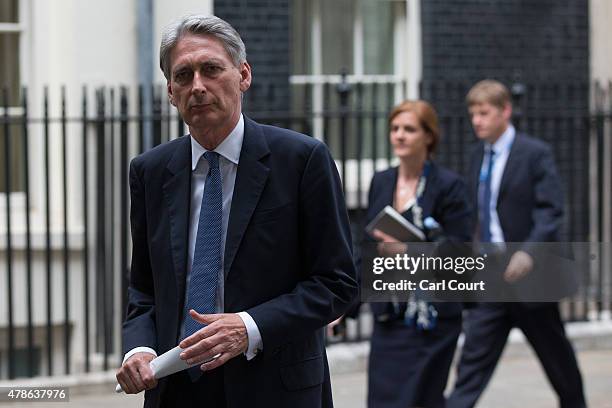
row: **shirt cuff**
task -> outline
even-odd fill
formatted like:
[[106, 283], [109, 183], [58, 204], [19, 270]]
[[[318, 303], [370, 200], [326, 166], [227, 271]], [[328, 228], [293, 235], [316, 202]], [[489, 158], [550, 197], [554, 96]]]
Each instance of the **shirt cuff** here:
[[145, 352], [150, 353], [156, 356], [157, 358], [157, 354], [156, 351], [151, 348], [147, 347], [136, 347], [126, 353], [123, 359], [122, 364], [123, 364], [133, 355], [140, 352]]
[[248, 347], [245, 356], [247, 360], [251, 360], [260, 353], [263, 349], [263, 345], [261, 335], [257, 325], [251, 316], [246, 312], [238, 312], [238, 316], [242, 319], [247, 331], [248, 341]]

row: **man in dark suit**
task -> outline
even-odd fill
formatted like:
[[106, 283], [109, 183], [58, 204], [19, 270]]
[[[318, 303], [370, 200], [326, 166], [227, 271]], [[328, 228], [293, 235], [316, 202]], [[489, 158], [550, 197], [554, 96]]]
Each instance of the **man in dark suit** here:
[[[558, 241], [563, 212], [562, 190], [550, 147], [543, 142], [517, 132], [511, 123], [512, 108], [509, 90], [498, 81], [485, 80], [476, 84], [468, 93], [467, 100], [473, 128], [480, 142], [472, 156], [469, 183], [471, 196], [478, 209], [476, 240], [482, 243], [523, 243], [521, 249], [504, 256], [503, 280], [509, 287], [525, 278], [534, 271], [534, 261], [529, 249], [533, 243]], [[560, 406], [564, 408], [581, 408], [586, 406], [581, 377], [573, 349], [566, 336], [556, 302], [535, 304], [517, 303], [479, 303], [470, 308], [464, 323], [465, 341], [460, 359], [455, 387], [447, 402], [447, 408], [466, 408], [474, 406], [491, 377], [503, 350], [510, 330], [514, 327], [520, 328], [536, 353], [551, 384], [559, 397]]]
[[[152, 149], [133, 160], [130, 167], [131, 217], [133, 248], [127, 315], [123, 328], [125, 360], [116, 377], [126, 393], [145, 391], [145, 406], [270, 407], [332, 407], [332, 397], [322, 328], [345, 311], [357, 294], [348, 220], [336, 167], [326, 147], [318, 141], [292, 131], [258, 124], [241, 114], [241, 97], [251, 84], [251, 71], [240, 35], [226, 22], [216, 17], [188, 16], [167, 27], [162, 37], [159, 62], [166, 78], [169, 98], [189, 127], [190, 134]], [[184, 350], [180, 357], [193, 367], [156, 382], [148, 363], [158, 354], [178, 345]]]

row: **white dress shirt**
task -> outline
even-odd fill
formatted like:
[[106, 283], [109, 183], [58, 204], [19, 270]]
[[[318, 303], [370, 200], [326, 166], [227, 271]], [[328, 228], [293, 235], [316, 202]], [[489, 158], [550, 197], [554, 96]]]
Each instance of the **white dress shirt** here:
[[481, 174], [486, 173], [488, 168], [490, 155], [489, 153], [491, 149], [495, 152], [495, 156], [492, 170], [491, 181], [491, 200], [489, 204], [491, 241], [493, 243], [504, 243], [505, 241], [497, 212], [497, 203], [501, 182], [512, 145], [514, 141], [516, 134], [515, 128], [510, 124], [499, 139], [494, 144], [485, 143], [484, 157], [481, 169]]
[[[241, 114], [237, 125], [215, 150], [219, 155], [219, 165], [221, 174], [222, 188], [222, 241], [221, 268], [218, 273], [216, 304], [216, 313], [224, 313], [224, 253], [231, 206], [237, 171], [244, 134], [244, 120]], [[191, 135], [192, 166], [190, 218], [189, 233], [189, 240], [185, 299], [187, 299], [196, 241], [201, 205], [206, 179], [209, 169], [209, 165], [207, 159], [202, 159], [204, 154], [207, 150], [198, 143]], [[248, 361], [255, 357], [263, 348], [261, 335], [255, 322], [247, 312], [238, 312], [246, 327], [248, 338], [248, 347], [245, 355]], [[138, 347], [129, 351], [124, 358], [124, 362], [132, 355], [138, 352], [147, 352], [157, 355], [156, 351], [148, 347]], [[181, 333], [184, 333], [184, 322], [181, 322]]]

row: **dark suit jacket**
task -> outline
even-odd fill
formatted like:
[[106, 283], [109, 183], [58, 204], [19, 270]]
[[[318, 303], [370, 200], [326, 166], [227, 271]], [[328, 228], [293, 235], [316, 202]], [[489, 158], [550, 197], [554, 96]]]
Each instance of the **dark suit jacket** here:
[[[563, 199], [562, 186], [556, 168], [551, 150], [546, 143], [517, 132], [503, 173], [496, 207], [504, 237], [506, 242], [551, 242], [558, 241], [563, 214]], [[470, 196], [475, 207], [478, 208], [478, 189], [479, 175], [484, 155], [484, 143], [480, 142], [475, 148], [470, 161], [469, 182]], [[473, 215], [479, 216], [476, 210]]]
[[[330, 321], [341, 315], [357, 294], [356, 275], [352, 259], [349, 225], [336, 167], [325, 145], [314, 139], [288, 130], [261, 125], [245, 117], [245, 132], [237, 173], [225, 248], [225, 312], [247, 311], [258, 325], [263, 341], [263, 352], [250, 361], [240, 355], [224, 365], [225, 392], [229, 407], [328, 407], [332, 404], [323, 328]], [[131, 217], [133, 248], [127, 316], [123, 326], [124, 351], [140, 346], [149, 346], [161, 354], [177, 345], [184, 304], [191, 176], [191, 153], [190, 138], [185, 136], [159, 146], [134, 159], [130, 167]], [[156, 389], [145, 393], [145, 406], [155, 406], [166, 384], [162, 379]]]
[[[422, 213], [423, 219], [429, 216], [433, 217], [441, 226], [446, 237], [461, 242], [469, 242], [471, 238], [471, 226], [472, 214], [468, 200], [467, 190], [465, 184], [459, 175], [432, 162], [430, 173], [428, 177], [426, 187], [421, 198]], [[372, 180], [369, 192], [368, 208], [366, 218], [368, 224], [386, 205], [392, 205], [398, 174], [398, 168], [394, 167], [375, 174]], [[459, 303], [454, 302], [436, 303], [440, 317], [449, 317], [461, 314], [461, 307]], [[374, 313], [383, 313], [388, 305], [384, 303], [372, 303], [371, 307]], [[412, 212], [408, 210], [401, 214], [412, 223]]]
[[[562, 267], [553, 266], [557, 260], [570, 254], [564, 248], [550, 248], [536, 243], [559, 241], [563, 214], [563, 198], [562, 185], [555, 164], [550, 146], [544, 142], [517, 132], [503, 173], [496, 208], [506, 243], [523, 243], [513, 249], [522, 249], [534, 256], [535, 268], [532, 272], [512, 286], [517, 299], [536, 298], [559, 299], [572, 293], [576, 290], [575, 272]], [[484, 154], [484, 143], [480, 142], [473, 151], [470, 163], [469, 183], [470, 195], [475, 208], [478, 208], [478, 181]], [[531, 302], [528, 306], [538, 306], [543, 304]], [[475, 213], [474, 225], [477, 225], [477, 210]], [[547, 289], [547, 295], [542, 295], [543, 287]]]

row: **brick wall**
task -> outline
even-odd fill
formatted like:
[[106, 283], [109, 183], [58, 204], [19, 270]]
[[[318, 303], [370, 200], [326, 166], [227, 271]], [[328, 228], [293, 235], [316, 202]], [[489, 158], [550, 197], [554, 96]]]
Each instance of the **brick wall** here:
[[510, 86], [517, 81], [526, 84], [524, 96], [514, 103], [523, 116], [515, 122], [523, 129], [547, 141], [552, 145], [565, 186], [567, 215], [565, 235], [574, 239], [585, 239], [588, 228], [588, 131], [581, 117], [588, 112], [589, 40], [588, 0], [559, 1], [555, 0], [422, 0], [422, 19], [423, 73], [422, 96], [432, 102], [442, 116], [465, 116], [465, 122], [459, 127], [445, 127], [443, 119], [444, 139], [440, 161], [459, 171], [465, 171], [469, 147], [475, 140], [468, 120], [464, 103], [465, 95], [470, 86], [480, 79], [495, 78]]
[[425, 75], [432, 79], [437, 78], [463, 79], [467, 76], [472, 78], [487, 74], [493, 76], [508, 77], [516, 70], [533, 80], [569, 79], [582, 80], [588, 75], [588, 2], [584, 0], [567, 1], [547, 0], [428, 0], [422, 2], [424, 65]]
[[237, 29], [246, 45], [247, 57], [253, 72], [253, 82], [250, 89], [245, 96], [245, 112], [285, 110], [289, 103], [289, 93], [290, 55], [289, 51], [290, 31], [290, 0], [214, 0], [214, 14], [230, 23]]
[[[495, 78], [508, 83], [518, 80], [529, 83], [582, 83], [589, 80], [589, 55], [588, 0], [567, 1], [545, 0], [427, 0], [422, 2], [423, 66], [423, 78], [426, 88], [429, 83], [444, 81], [463, 82], [468, 86], [485, 77]], [[586, 101], [574, 100], [571, 109], [586, 108]], [[551, 95], [547, 102], [556, 103], [563, 109], [567, 108]], [[456, 106], [443, 106], [443, 111]]]

